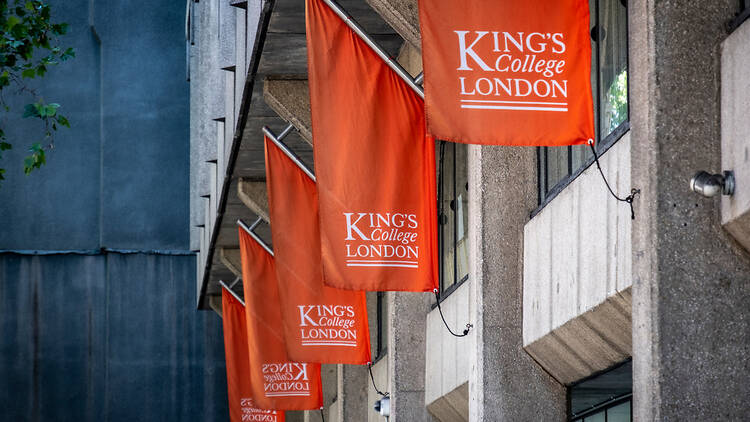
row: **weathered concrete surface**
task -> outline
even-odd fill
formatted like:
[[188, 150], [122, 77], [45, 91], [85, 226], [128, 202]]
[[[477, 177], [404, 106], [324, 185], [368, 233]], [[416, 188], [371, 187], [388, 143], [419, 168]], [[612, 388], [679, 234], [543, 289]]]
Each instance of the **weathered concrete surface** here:
[[303, 139], [311, 145], [313, 144], [310, 107], [309, 98], [309, 86], [306, 78], [290, 76], [269, 76], [264, 80], [263, 87], [263, 93], [265, 102], [269, 106], [283, 119], [294, 125], [299, 132]]
[[631, 307], [632, 301], [631, 289], [627, 288], [608, 297], [603, 302], [568, 321], [536, 340], [525, 346], [526, 351], [546, 370], [561, 383], [567, 385], [591, 375], [605, 370], [629, 358], [632, 353]]
[[435, 300], [432, 294], [404, 292], [388, 292], [389, 338], [387, 361], [389, 366], [389, 374], [388, 387], [391, 394], [391, 413], [390, 422], [410, 422], [433, 421], [425, 406], [425, 380], [426, 320], [425, 316], [429, 311], [430, 303]]
[[469, 401], [470, 421], [562, 421], [566, 419], [566, 389], [544, 371], [523, 349], [522, 332], [522, 268], [523, 228], [537, 202], [536, 167], [536, 151], [531, 148], [473, 146], [469, 146], [469, 221], [470, 281], [474, 298], [472, 311], [474, 323], [470, 360]]
[[[596, 167], [592, 165], [571, 183], [524, 226], [523, 339], [526, 350], [560, 382], [568, 384], [610, 367], [629, 357], [632, 349], [630, 291], [632, 280], [631, 249], [631, 214], [628, 205], [614, 200], [606, 188]], [[625, 135], [600, 158], [602, 169], [615, 192], [626, 193], [631, 190], [630, 163], [631, 143], [629, 133]], [[627, 290], [627, 301], [621, 294]], [[611, 304], [599, 306], [611, 299]]]
[[419, 25], [419, 14], [416, 0], [367, 0], [367, 3], [397, 32], [408, 42], [417, 49], [421, 51], [421, 35]]
[[368, 400], [368, 389], [369, 375], [367, 367], [363, 365], [338, 365], [338, 384], [336, 400], [332, 405], [330, 410], [331, 414], [331, 420], [340, 422], [353, 421], [367, 421], [372, 404]]
[[408, 73], [415, 77], [422, 72], [423, 66], [421, 52], [420, 50], [414, 47], [408, 42], [404, 42], [400, 48], [397, 60]]
[[734, 170], [737, 186], [733, 196], [723, 196], [721, 202], [722, 225], [750, 252], [750, 187], [750, 126], [750, 121], [747, 117], [747, 112], [750, 108], [750, 25], [746, 22], [728, 37], [722, 44], [721, 71], [721, 137], [722, 141], [721, 168], [709, 169], [714, 172], [725, 170]]
[[468, 422], [469, 408], [468, 404], [469, 400], [468, 391], [468, 381], [448, 392], [439, 399], [432, 402], [427, 405], [428, 411], [432, 414], [434, 418], [441, 422], [460, 422], [464, 421]]
[[[220, 258], [225, 267], [238, 277], [242, 277], [241, 254], [239, 249], [231, 248], [220, 248]], [[226, 279], [225, 282], [229, 282]]]
[[[374, 363], [372, 369], [374, 382], [380, 391], [387, 393], [390, 387], [389, 382], [391, 371], [389, 367], [389, 362], [387, 356]], [[370, 384], [367, 384], [367, 403], [368, 407], [367, 418], [367, 422], [388, 422], [385, 417], [381, 416], [373, 410], [374, 403], [381, 398], [376, 392], [372, 384], [372, 379]]]
[[[425, 386], [425, 404], [432, 415], [441, 421], [468, 420], [468, 397], [469, 361], [471, 341], [469, 337], [458, 338], [450, 334], [445, 327], [437, 307], [427, 315], [426, 329]], [[461, 332], [470, 320], [471, 314], [469, 305], [471, 288], [469, 283], [464, 283], [442, 301], [441, 306], [445, 318], [448, 324], [454, 331]], [[460, 386], [466, 386], [466, 394], [453, 394]]]
[[0, 376], [3, 386], [0, 390], [1, 419], [5, 421], [101, 421], [106, 422], [145, 421], [228, 420], [225, 370], [221, 323], [214, 313], [194, 311], [195, 297], [191, 280], [194, 276], [194, 256], [107, 253], [96, 255], [75, 255], [23, 256], [0, 253], [0, 309], [4, 310], [0, 323]]
[[242, 203], [254, 213], [262, 218], [266, 222], [270, 222], [268, 207], [268, 202], [267, 189], [265, 181], [257, 181], [242, 179], [240, 179], [238, 183], [238, 196]]
[[720, 169], [720, 44], [727, 35], [723, 23], [735, 14], [737, 2], [730, 0], [693, 3], [689, 8], [680, 3], [650, 0], [628, 1], [631, 57], [630, 99], [632, 148], [631, 153], [633, 186], [643, 188], [643, 195], [635, 202], [637, 219], [633, 227], [633, 408], [635, 420], [743, 420], [750, 412], [750, 384], [746, 381], [750, 360], [750, 258], [720, 226], [719, 199], [705, 200], [688, 191], [688, 181], [698, 169]]

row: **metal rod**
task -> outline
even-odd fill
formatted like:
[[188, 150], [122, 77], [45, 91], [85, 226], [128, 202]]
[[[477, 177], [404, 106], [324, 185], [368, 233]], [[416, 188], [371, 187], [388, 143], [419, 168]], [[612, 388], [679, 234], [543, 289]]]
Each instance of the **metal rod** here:
[[271, 129], [266, 126], [264, 126], [262, 130], [265, 135], [278, 147], [282, 150], [287, 157], [291, 160], [314, 182], [316, 182], [316, 177], [314, 174], [301, 160], [291, 149], [278, 138], [274, 134]]
[[233, 291], [231, 287], [226, 284], [223, 280], [220, 280], [219, 282], [221, 286], [234, 296], [234, 298], [240, 302], [243, 306], [245, 306], [245, 302], [244, 301], [238, 294]]
[[261, 246], [272, 256], [274, 256], [274, 252], [267, 243], [256, 234], [254, 232], [252, 229], [255, 228], [261, 219], [259, 218], [250, 228], [241, 220], [237, 220], [237, 224], [242, 228]]
[[239, 277], [238, 275], [234, 280], [229, 286], [230, 288], [234, 288], [234, 287], [241, 279], [240, 275]]
[[342, 7], [333, 0], [323, 0], [363, 41], [380, 57], [385, 61], [387, 65], [419, 95], [424, 100], [424, 93], [422, 88], [416, 84], [414, 80], [408, 72], [397, 62], [390, 57], [385, 50], [376, 43]]
[[415, 83], [421, 85], [423, 84], [424, 77], [424, 73], [422, 72], [420, 72], [416, 77], [414, 80]]
[[293, 128], [294, 130], [294, 125], [290, 123], [289, 123], [287, 127], [277, 136], [277, 139], [280, 141], [284, 139], [291, 131]]

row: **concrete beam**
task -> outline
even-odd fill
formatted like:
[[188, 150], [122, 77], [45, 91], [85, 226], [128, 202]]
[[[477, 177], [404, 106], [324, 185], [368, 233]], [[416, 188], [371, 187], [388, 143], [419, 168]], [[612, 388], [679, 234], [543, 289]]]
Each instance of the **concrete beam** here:
[[221, 261], [235, 276], [240, 277], [242, 276], [241, 255], [239, 249], [231, 248], [220, 248], [219, 257]]
[[608, 298], [601, 304], [566, 323], [525, 347], [526, 351], [546, 370], [562, 384], [567, 385], [598, 372], [608, 369], [630, 357], [632, 352], [631, 313], [632, 296], [629, 288]]
[[[705, 200], [688, 191], [688, 181], [697, 170], [721, 169], [720, 44], [727, 36], [724, 23], [738, 10], [735, 0], [697, 2], [688, 7], [678, 3], [655, 0], [632, 0], [628, 2], [630, 65], [629, 75], [632, 148], [631, 153], [633, 186], [642, 188], [642, 195], [634, 202], [637, 219], [632, 228], [633, 294], [633, 420], [743, 420], [750, 412], [750, 384], [747, 380], [750, 342], [750, 289], [750, 257], [720, 225], [720, 199]], [[733, 95], [746, 96], [747, 92], [737, 91]]]
[[242, 203], [254, 213], [262, 218], [266, 222], [270, 222], [269, 211], [266, 183], [263, 181], [255, 181], [244, 179], [240, 179], [238, 183], [238, 189], [237, 194]]
[[368, 4], [403, 38], [418, 50], [421, 50], [421, 37], [419, 23], [419, 16], [417, 4], [417, 0], [367, 0]]
[[422, 72], [423, 67], [421, 51], [413, 46], [409, 42], [404, 42], [399, 51], [397, 60], [402, 67], [414, 77], [415, 77]]
[[302, 77], [290, 76], [269, 76], [264, 80], [263, 91], [265, 101], [280, 117], [293, 125], [299, 132], [303, 139], [311, 145], [313, 144], [311, 119], [308, 80]]

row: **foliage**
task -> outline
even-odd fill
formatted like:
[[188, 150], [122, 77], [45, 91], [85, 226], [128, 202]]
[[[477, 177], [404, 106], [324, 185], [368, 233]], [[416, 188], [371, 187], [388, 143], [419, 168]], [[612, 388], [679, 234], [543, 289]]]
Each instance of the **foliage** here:
[[622, 70], [615, 78], [607, 93], [607, 101], [611, 108], [609, 111], [609, 130], [612, 130], [618, 126], [628, 118], [628, 113], [627, 70]]
[[[54, 148], [54, 134], [60, 126], [70, 127], [68, 119], [59, 112], [60, 104], [48, 103], [26, 84], [28, 80], [44, 76], [50, 67], [74, 57], [76, 52], [71, 48], [64, 49], [59, 46], [58, 37], [67, 33], [68, 25], [64, 23], [51, 23], [50, 7], [45, 1], [35, 0], [0, 0], [0, 105], [6, 113], [11, 111], [3, 95], [10, 90], [13, 95], [24, 95], [32, 97], [34, 102], [24, 106], [22, 117], [42, 120], [44, 127], [43, 138], [38, 142], [33, 143], [28, 150], [30, 154], [24, 160], [24, 173], [29, 174], [32, 170], [40, 168], [46, 162], [45, 151]], [[2, 126], [0, 126], [0, 160], [3, 152], [12, 148], [12, 144], [7, 140]], [[0, 168], [0, 180], [4, 179], [5, 169]]]

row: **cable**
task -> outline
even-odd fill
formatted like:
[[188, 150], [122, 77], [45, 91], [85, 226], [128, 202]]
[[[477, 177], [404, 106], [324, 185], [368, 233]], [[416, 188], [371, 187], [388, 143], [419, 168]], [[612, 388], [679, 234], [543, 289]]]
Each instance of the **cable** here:
[[640, 189], [633, 188], [628, 196], [624, 198], [619, 197], [612, 189], [609, 184], [604, 174], [600, 165], [599, 158], [595, 149], [593, 139], [589, 139], [588, 143], [593, 153], [596, 165], [608, 190], [615, 199], [619, 201], [628, 203], [630, 207], [631, 213], [631, 219], [635, 221], [635, 215], [634, 210], [633, 203], [635, 196], [641, 193]]
[[439, 296], [438, 289], [434, 289], [433, 291], [435, 295], [438, 309], [442, 320], [445, 326], [450, 333], [451, 334], [456, 337], [463, 337], [467, 336], [473, 326], [471, 323], [467, 323], [465, 328], [462, 334], [457, 334], [451, 330], [446, 321], [443, 314], [440, 304], [440, 300]]
[[378, 394], [383, 397], [387, 397], [389, 396], [389, 392], [381, 392], [378, 388], [375, 383], [373, 374], [372, 369], [372, 363], [368, 362], [367, 366], [368, 366], [369, 373], [372, 383], [373, 386], [377, 394]]
[[320, 408], [320, 411], [322, 422], [325, 422], [325, 418], [323, 410], [323, 408]]

